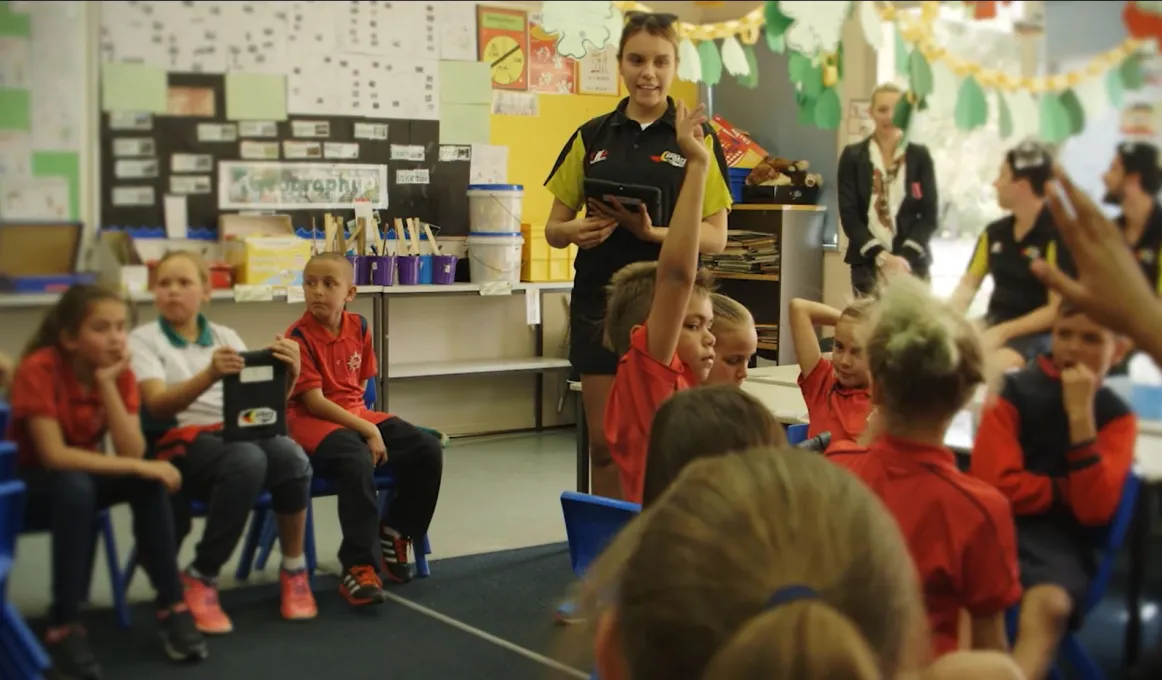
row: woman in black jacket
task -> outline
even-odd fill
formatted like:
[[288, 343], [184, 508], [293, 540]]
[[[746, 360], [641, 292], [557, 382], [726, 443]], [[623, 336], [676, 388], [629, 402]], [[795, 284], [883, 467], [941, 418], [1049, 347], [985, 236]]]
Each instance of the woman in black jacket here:
[[858, 295], [873, 294], [880, 273], [909, 272], [924, 279], [928, 278], [930, 262], [929, 242], [936, 228], [938, 210], [937, 189], [933, 161], [926, 147], [910, 143], [900, 146], [901, 130], [892, 123], [894, 110], [903, 92], [896, 85], [884, 84], [873, 91], [870, 107], [876, 126], [874, 133], [865, 140], [845, 147], [838, 162], [838, 200], [842, 229], [849, 240], [844, 261], [850, 265], [853, 290]]

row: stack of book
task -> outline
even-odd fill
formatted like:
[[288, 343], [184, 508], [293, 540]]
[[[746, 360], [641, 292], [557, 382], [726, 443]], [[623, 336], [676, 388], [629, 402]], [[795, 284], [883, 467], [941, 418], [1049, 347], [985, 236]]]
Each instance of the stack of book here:
[[721, 254], [703, 256], [704, 265], [709, 269], [716, 271], [741, 274], [777, 274], [779, 270], [779, 253], [776, 237], [771, 234], [740, 230], [728, 230], [726, 247]]
[[756, 324], [755, 325], [758, 337], [758, 343], [761, 348], [777, 348], [778, 344], [778, 326], [775, 324]]

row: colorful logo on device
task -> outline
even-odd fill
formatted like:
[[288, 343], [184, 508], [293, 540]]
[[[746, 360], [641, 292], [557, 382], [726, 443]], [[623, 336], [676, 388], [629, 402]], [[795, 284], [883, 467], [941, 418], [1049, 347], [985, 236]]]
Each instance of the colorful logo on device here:
[[245, 410], [239, 413], [238, 422], [239, 427], [245, 428], [269, 426], [277, 423], [278, 415], [276, 411], [270, 408], [264, 407], [260, 408]]
[[655, 162], [664, 162], [678, 168], [684, 168], [688, 160], [683, 156], [677, 153], [669, 151], [665, 151], [659, 156], [652, 156], [651, 159]]
[[590, 164], [595, 164], [608, 159], [608, 154], [606, 150], [598, 150], [593, 153], [591, 157]]

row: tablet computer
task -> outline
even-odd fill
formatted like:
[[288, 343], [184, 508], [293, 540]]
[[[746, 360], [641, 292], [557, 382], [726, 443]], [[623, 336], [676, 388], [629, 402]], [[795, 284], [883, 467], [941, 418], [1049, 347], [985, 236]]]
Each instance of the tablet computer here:
[[584, 179], [585, 198], [597, 200], [612, 205], [610, 199], [615, 198], [622, 206], [631, 211], [637, 211], [640, 205], [644, 204], [650, 217], [652, 224], [663, 227], [666, 223], [662, 211], [662, 193], [659, 188], [652, 186], [630, 184], [594, 179]]
[[246, 365], [240, 373], [226, 377], [223, 381], [223, 439], [228, 442], [249, 441], [287, 434], [286, 409], [288, 375], [286, 365], [268, 349], [241, 353]]

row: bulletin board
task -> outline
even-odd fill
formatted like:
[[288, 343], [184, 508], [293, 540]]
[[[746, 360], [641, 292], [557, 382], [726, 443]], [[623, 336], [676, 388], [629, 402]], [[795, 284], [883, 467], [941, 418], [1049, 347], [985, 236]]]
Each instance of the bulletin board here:
[[[173, 224], [179, 209], [190, 232], [216, 229], [219, 213], [269, 208], [290, 215], [296, 228], [308, 228], [326, 212], [345, 214], [331, 207], [368, 194], [385, 203], [384, 219], [416, 217], [440, 227], [443, 236], [468, 233], [466, 187], [471, 183], [501, 183], [507, 180], [507, 151], [490, 144], [492, 92], [489, 64], [478, 62], [475, 3], [435, 2], [393, 3], [349, 2], [101, 2], [100, 218], [104, 227], [157, 230]], [[385, 186], [368, 188], [369, 166], [384, 167]]]
[[0, 219], [8, 221], [75, 221], [81, 219], [81, 154], [86, 105], [86, 71], [83, 50], [69, 48], [82, 43], [85, 29], [84, 12], [80, 2], [0, 2]]

